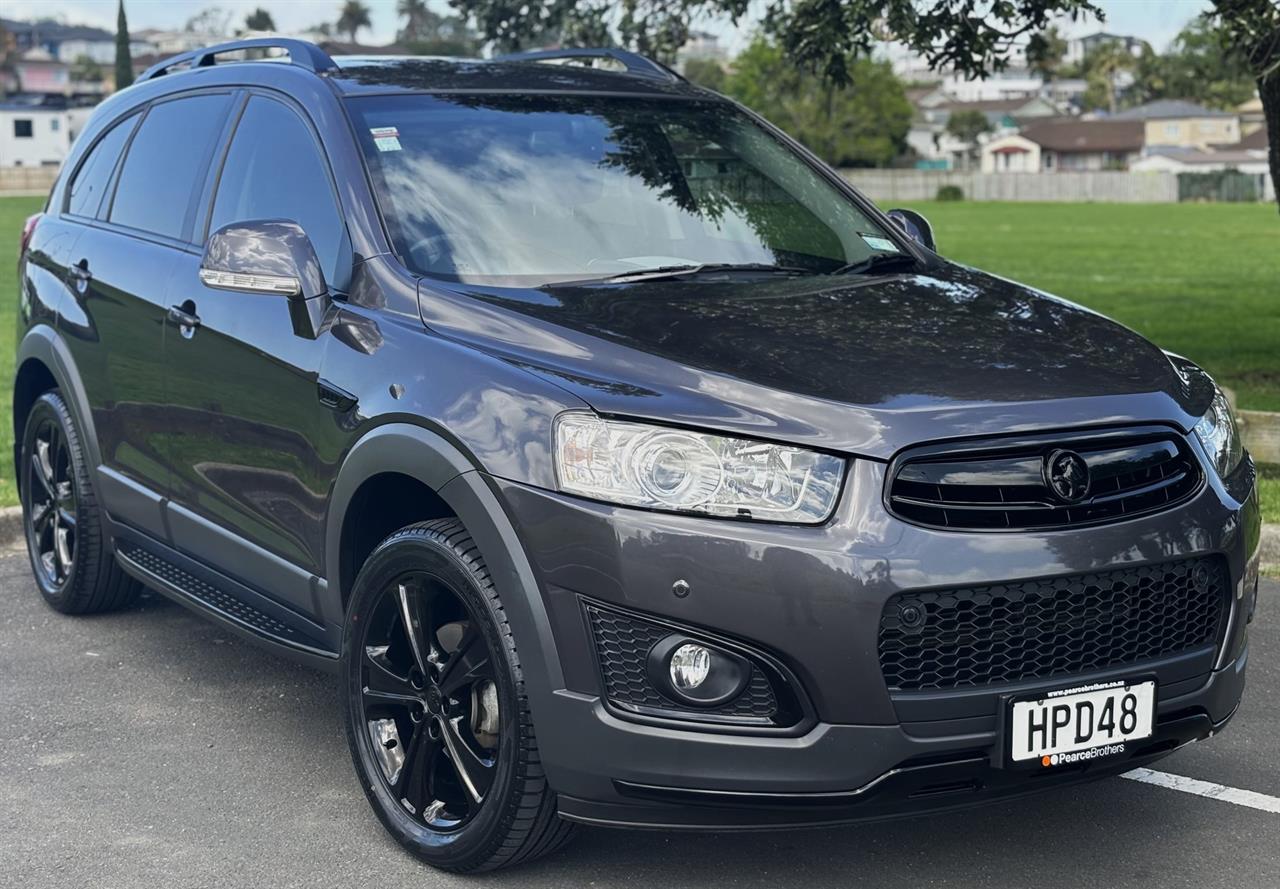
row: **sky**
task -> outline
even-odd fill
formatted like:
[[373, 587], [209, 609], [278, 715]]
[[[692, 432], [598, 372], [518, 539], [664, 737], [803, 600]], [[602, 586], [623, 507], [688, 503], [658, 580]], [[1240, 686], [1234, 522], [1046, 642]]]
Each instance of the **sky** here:
[[[301, 31], [320, 22], [336, 20], [341, 0], [163, 0], [124, 0], [131, 31], [147, 28], [180, 29], [189, 18], [212, 4], [229, 11], [238, 25], [251, 10], [261, 6], [269, 11], [281, 31]], [[1111, 32], [1136, 36], [1146, 40], [1161, 51], [1197, 13], [1209, 8], [1209, 0], [1096, 0], [1108, 17], [1104, 27], [1095, 20], [1062, 23], [1062, 31], [1069, 36], [1083, 35], [1104, 28]], [[5, 0], [0, 6], [4, 17], [18, 19], [48, 17], [54, 6], [56, 16], [71, 24], [85, 24], [115, 30], [116, 0], [61, 0], [55, 5], [46, 0]], [[364, 0], [371, 10], [372, 30], [361, 32], [361, 42], [378, 44], [393, 41], [399, 21], [395, 13], [396, 0]], [[726, 21], [701, 23], [702, 28], [718, 35], [732, 53], [742, 48], [749, 38], [751, 22], [743, 22], [736, 28]], [[449, 8], [443, 0], [429, 0], [429, 5], [443, 13]]]

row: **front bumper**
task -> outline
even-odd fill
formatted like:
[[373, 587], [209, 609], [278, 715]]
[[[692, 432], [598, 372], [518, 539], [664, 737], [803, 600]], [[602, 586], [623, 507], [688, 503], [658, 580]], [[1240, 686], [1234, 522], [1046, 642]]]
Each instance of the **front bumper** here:
[[[856, 460], [834, 519], [817, 528], [720, 521], [610, 507], [493, 478], [540, 585], [565, 685], [532, 701], [543, 762], [565, 817], [596, 824], [717, 829], [830, 824], [961, 806], [1125, 771], [1219, 730], [1234, 713], [1244, 688], [1250, 584], [1256, 585], [1260, 518], [1253, 494], [1237, 499], [1214, 478], [1192, 499], [1165, 513], [1098, 527], [1017, 535], [936, 531], [901, 522], [883, 508], [884, 464]], [[938, 696], [935, 702], [897, 703], [886, 688], [877, 655], [880, 614], [887, 599], [903, 591], [1057, 576], [1212, 554], [1223, 556], [1230, 576], [1231, 603], [1221, 644], [1194, 664], [1185, 658], [1017, 685], [1017, 692], [1057, 689], [1091, 680], [1159, 672], [1158, 734], [1118, 757], [1030, 772], [1002, 768], [1003, 697], [1014, 686]], [[584, 598], [737, 639], [777, 657], [803, 688], [813, 717], [790, 732], [729, 731], [637, 719], [604, 702], [594, 645], [581, 609]], [[688, 595], [672, 594], [678, 579], [688, 584]]]

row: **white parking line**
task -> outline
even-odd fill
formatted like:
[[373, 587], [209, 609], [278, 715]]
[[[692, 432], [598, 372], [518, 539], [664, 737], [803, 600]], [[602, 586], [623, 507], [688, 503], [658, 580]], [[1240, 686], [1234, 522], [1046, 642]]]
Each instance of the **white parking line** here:
[[1121, 775], [1123, 778], [1219, 800], [1275, 814], [1280, 814], [1280, 798], [1187, 777], [1142, 768], [1138, 768]]

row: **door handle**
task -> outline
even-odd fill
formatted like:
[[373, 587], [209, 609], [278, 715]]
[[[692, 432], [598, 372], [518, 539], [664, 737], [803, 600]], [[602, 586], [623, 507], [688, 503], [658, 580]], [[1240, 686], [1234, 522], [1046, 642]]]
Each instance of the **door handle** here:
[[200, 325], [200, 319], [195, 313], [195, 307], [193, 302], [189, 300], [182, 304], [172, 306], [168, 309], [167, 316], [169, 321], [177, 325], [184, 337], [190, 337]]
[[83, 291], [93, 276], [88, 267], [88, 262], [87, 258], [83, 258], [77, 263], [69, 266], [67, 273], [69, 279], [74, 282], [78, 290]]

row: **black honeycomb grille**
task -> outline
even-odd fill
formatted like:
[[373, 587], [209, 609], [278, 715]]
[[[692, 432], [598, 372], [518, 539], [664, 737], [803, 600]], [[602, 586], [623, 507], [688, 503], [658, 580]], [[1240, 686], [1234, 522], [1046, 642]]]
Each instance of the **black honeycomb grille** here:
[[739, 696], [721, 707], [696, 709], [663, 696], [649, 681], [647, 673], [647, 655], [654, 644], [671, 634], [672, 630], [616, 612], [587, 605], [586, 609], [604, 682], [606, 697], [615, 704], [634, 710], [677, 710], [690, 713], [708, 713], [722, 716], [772, 719], [778, 712], [777, 701], [768, 678], [754, 665], [748, 685]]
[[1225, 563], [1217, 556], [1148, 566], [1016, 583], [894, 595], [885, 605], [879, 628], [879, 658], [885, 681], [891, 690], [935, 690], [1042, 679], [1131, 664], [1189, 651], [1215, 642], [1225, 609], [1229, 583]]

